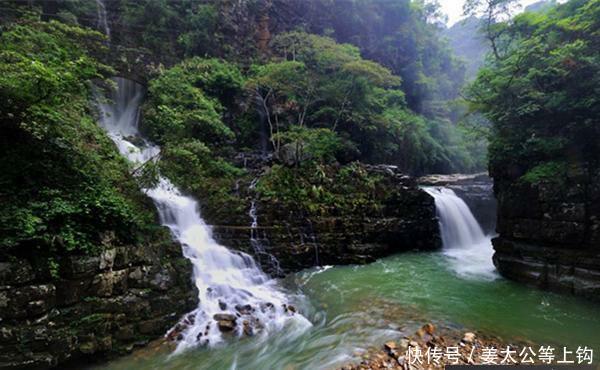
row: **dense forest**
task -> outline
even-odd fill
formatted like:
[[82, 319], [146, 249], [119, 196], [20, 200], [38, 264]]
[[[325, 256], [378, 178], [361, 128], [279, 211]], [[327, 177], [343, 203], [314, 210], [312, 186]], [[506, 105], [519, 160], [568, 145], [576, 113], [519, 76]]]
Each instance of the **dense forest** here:
[[[519, 12], [517, 0], [465, 0], [463, 19], [449, 27], [438, 2], [422, 0], [19, 0], [0, 2], [0, 317], [0, 365], [52, 367], [100, 354], [110, 356], [127, 353], [162, 335], [182, 347], [220, 343], [224, 332], [250, 337], [260, 330], [275, 330], [259, 320], [299, 317], [323, 331], [313, 344], [342, 332], [323, 318], [330, 308], [340, 315], [369, 312], [362, 321], [396, 329], [389, 318], [402, 310], [411, 331], [415, 322], [444, 316], [447, 333], [474, 327], [488, 318], [478, 312], [469, 322], [470, 308], [447, 308], [461, 326], [428, 306], [446, 307], [448, 291], [467, 302], [463, 285], [492, 296], [501, 290], [482, 288], [484, 282], [514, 294], [502, 304], [525, 304], [538, 297], [496, 278], [502, 277], [597, 301], [600, 290], [600, 111], [600, 0], [539, 1]], [[551, 298], [558, 316], [575, 326], [597, 308]], [[393, 287], [391, 271], [417, 283], [419, 292], [448, 282], [448, 288], [426, 302], [406, 288]], [[379, 318], [363, 304], [375, 298], [377, 308], [395, 306], [386, 300], [397, 293], [407, 305]], [[218, 351], [203, 355], [208, 367], [237, 368], [237, 359]], [[309, 280], [322, 273], [359, 298], [340, 304], [325, 277]], [[460, 334], [461, 347], [504, 344], [502, 336], [468, 341]], [[433, 323], [418, 330], [423, 349], [436, 340]], [[458, 256], [433, 250], [451, 250], [454, 242], [472, 245]], [[363, 269], [341, 270], [330, 265], [372, 263]], [[524, 339], [534, 331], [518, 332], [526, 323], [505, 323]], [[310, 303], [297, 298], [305, 294], [330, 293]], [[376, 260], [398, 252], [408, 252], [406, 259]], [[387, 345], [385, 355], [399, 362], [398, 353]], [[346, 352], [358, 343], [335, 342]], [[364, 341], [382, 340], [380, 336], [357, 335]], [[294, 358], [306, 368], [316, 365], [303, 358]], [[430, 317], [406, 313], [416, 307]], [[541, 334], [546, 323], [532, 320]], [[441, 266], [457, 264], [451, 275]], [[287, 277], [282, 289], [275, 278]], [[489, 231], [479, 226], [489, 220]]]
[[[473, 126], [459, 93], [464, 84], [464, 67], [439, 35], [436, 7], [417, 2], [355, 2], [351, 8], [334, 2], [232, 2], [140, 1], [107, 3], [109, 18], [99, 22], [94, 1], [36, 2], [3, 2], [2, 68], [3, 118], [8, 135], [3, 135], [4, 183], [3, 189], [11, 207], [2, 210], [5, 246], [36, 239], [68, 249], [88, 249], [90, 234], [101, 235], [103, 230], [143, 228], [143, 207], [121, 161], [110, 150], [95, 125], [88, 103], [91, 94], [87, 80], [102, 80], [116, 73], [148, 81], [148, 99], [144, 105], [141, 125], [151, 140], [164, 146], [159, 166], [189, 191], [202, 191], [225, 202], [228, 187], [244, 172], [233, 163], [238, 152], [269, 152], [285, 166], [278, 171], [284, 176], [297, 177], [297, 189], [286, 189], [293, 198], [305, 191], [304, 175], [329, 166], [344, 166], [355, 161], [397, 165], [401, 171], [413, 174], [483, 170], [485, 166], [485, 130]], [[105, 226], [84, 224], [85, 215], [104, 214]], [[116, 233], [115, 237], [132, 238], [132, 232]], [[287, 171], [286, 166], [300, 167], [300, 171]]]

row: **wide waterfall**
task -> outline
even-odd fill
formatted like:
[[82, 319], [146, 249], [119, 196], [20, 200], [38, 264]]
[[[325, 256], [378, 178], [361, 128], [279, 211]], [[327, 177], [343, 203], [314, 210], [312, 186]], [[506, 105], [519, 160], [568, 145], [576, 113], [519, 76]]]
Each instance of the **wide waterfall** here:
[[[239, 336], [243, 335], [264, 334], [281, 329], [288, 321], [299, 328], [306, 328], [311, 325], [303, 316], [294, 313], [294, 308], [290, 309], [288, 300], [275, 281], [262, 272], [250, 255], [231, 251], [215, 242], [211, 234], [211, 229], [200, 216], [198, 203], [194, 199], [181, 193], [167, 178], [160, 177], [157, 185], [144, 190], [153, 200], [158, 210], [161, 222], [170, 229], [174, 238], [181, 243], [185, 257], [191, 260], [194, 269], [193, 274], [199, 297], [198, 308], [189, 315], [178, 346], [177, 351], [200, 344], [213, 345], [223, 342], [224, 338], [219, 327], [219, 317], [230, 317], [238, 323], [235, 327], [235, 333]], [[98, 103], [101, 114], [100, 123], [117, 146], [121, 154], [135, 165], [140, 166], [159, 155], [160, 148], [142, 139], [138, 130], [139, 107], [143, 99], [143, 87], [132, 81], [117, 77], [118, 88], [112, 93], [112, 101], [106, 102], [99, 96]]]
[[451, 259], [453, 269], [460, 275], [467, 277], [480, 277], [492, 279], [497, 277], [492, 260], [493, 252], [490, 236], [485, 235], [466, 203], [450, 189], [441, 187], [428, 187], [423, 189], [434, 198], [439, 221], [444, 253]]

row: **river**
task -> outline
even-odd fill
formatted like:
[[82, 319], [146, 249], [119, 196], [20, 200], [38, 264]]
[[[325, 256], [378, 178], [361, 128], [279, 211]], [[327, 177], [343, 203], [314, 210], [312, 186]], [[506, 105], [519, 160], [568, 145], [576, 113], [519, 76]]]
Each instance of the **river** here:
[[[600, 350], [600, 318], [598, 306], [578, 299], [541, 291], [510, 282], [497, 275], [491, 262], [492, 250], [489, 236], [484, 234], [466, 205], [451, 190], [440, 188], [425, 189], [436, 201], [444, 247], [439, 253], [406, 253], [382, 259], [367, 265], [312, 268], [277, 280], [269, 279], [258, 269], [250, 256], [234, 254], [213, 241], [209, 228], [198, 214], [196, 201], [183, 195], [166, 179], [162, 178], [157, 186], [146, 190], [157, 206], [163, 222], [184, 246], [183, 252], [194, 262], [196, 284], [200, 291], [200, 304], [194, 313], [197, 324], [188, 329], [175, 354], [166, 346], [140, 351], [132, 355], [94, 368], [102, 369], [330, 369], [355, 360], [370, 347], [379, 347], [384, 341], [412, 334], [424, 323], [431, 322], [439, 327], [462, 331], [476, 331], [499, 337], [501, 340], [577, 348], [580, 344]], [[245, 291], [253, 292], [253, 304], [260, 306], [261, 302], [273, 301], [293, 304], [301, 314], [291, 319], [279, 311], [259, 316], [277, 323], [253, 337], [222, 336], [209, 318], [219, 309], [219, 301], [231, 306], [243, 303]], [[135, 162], [149, 159], [158, 153], [159, 148], [147, 143], [145, 148], [137, 148], [126, 138], [137, 133], [137, 107], [142, 96], [135, 86], [120, 80], [123, 96], [116, 95], [117, 107], [106, 105], [103, 125], [126, 157]], [[203, 345], [198, 335], [205, 323], [212, 325], [209, 346]], [[137, 106], [128, 107], [128, 100]]]

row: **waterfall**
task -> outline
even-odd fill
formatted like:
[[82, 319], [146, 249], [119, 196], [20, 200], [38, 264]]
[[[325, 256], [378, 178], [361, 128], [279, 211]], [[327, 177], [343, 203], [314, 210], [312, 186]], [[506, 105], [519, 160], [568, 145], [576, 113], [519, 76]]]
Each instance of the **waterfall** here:
[[[181, 193], [167, 178], [160, 176], [157, 186], [144, 190], [156, 205], [162, 224], [170, 229], [173, 236], [182, 246], [183, 254], [193, 263], [193, 278], [198, 290], [199, 303], [197, 308], [186, 317], [176, 352], [197, 345], [214, 345], [225, 341], [221, 331], [230, 330], [238, 336], [251, 335], [258, 332], [265, 333], [279, 330], [288, 322], [296, 323], [303, 330], [311, 324], [289, 306], [288, 298], [280, 289], [275, 281], [262, 272], [250, 255], [231, 251], [215, 242], [210, 228], [200, 216], [198, 203], [194, 199]], [[100, 123], [117, 146], [121, 154], [137, 166], [157, 157], [161, 149], [143, 139], [138, 130], [138, 111], [144, 95], [142, 87], [133, 81], [117, 78], [118, 87], [112, 94], [112, 102], [105, 102], [97, 95], [98, 106], [101, 114]]]
[[[275, 256], [267, 252], [260, 237], [258, 230], [258, 216], [256, 204], [256, 199], [252, 199], [249, 214], [251, 219], [250, 234], [250, 241], [260, 264], [261, 262], [261, 258], [266, 258], [268, 265], [271, 269], [271, 273], [275, 276], [282, 276], [284, 275], [279, 263]], [[255, 189], [258, 182], [258, 178], [256, 178], [249, 184], [249, 192], [253, 192]]]
[[492, 260], [493, 252], [490, 236], [485, 235], [466, 203], [450, 189], [442, 187], [427, 187], [423, 189], [434, 198], [441, 234], [444, 254], [450, 258], [453, 269], [461, 276], [470, 277], [496, 278], [497, 276]]
[[97, 10], [97, 26], [103, 30], [105, 35], [107, 36], [109, 41], [110, 41], [111, 35], [110, 28], [108, 22], [106, 6], [104, 2], [104, 0], [96, 0]]

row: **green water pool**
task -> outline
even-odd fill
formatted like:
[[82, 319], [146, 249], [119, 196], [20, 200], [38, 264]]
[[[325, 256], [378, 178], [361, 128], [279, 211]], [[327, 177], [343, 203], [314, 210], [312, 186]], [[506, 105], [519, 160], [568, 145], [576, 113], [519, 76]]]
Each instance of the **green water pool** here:
[[297, 309], [313, 323], [311, 327], [291, 325], [280, 332], [266, 337], [257, 337], [235, 340], [220, 348], [192, 350], [176, 356], [161, 352], [130, 356], [100, 367], [107, 369], [330, 369], [358, 358], [359, 354], [370, 346], [380, 346], [384, 341], [413, 333], [418, 327], [427, 322], [460, 330], [474, 330], [497, 336], [505, 340], [524, 340], [539, 344], [570, 347], [585, 346], [592, 347], [596, 353], [600, 348], [600, 306], [575, 298], [541, 291], [514, 283], [501, 278], [469, 276], [457, 273], [456, 261], [441, 253], [407, 253], [383, 259], [369, 265], [333, 267], [307, 270], [290, 276], [280, 283], [294, 296]]

